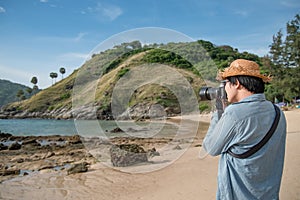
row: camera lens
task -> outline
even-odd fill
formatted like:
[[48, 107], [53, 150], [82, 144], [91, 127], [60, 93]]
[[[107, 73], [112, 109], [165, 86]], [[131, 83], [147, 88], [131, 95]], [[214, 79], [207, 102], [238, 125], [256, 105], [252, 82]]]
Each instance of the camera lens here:
[[212, 88], [210, 87], [202, 87], [199, 92], [199, 97], [200, 95], [201, 100], [211, 100], [213, 99], [211, 95], [211, 92]]

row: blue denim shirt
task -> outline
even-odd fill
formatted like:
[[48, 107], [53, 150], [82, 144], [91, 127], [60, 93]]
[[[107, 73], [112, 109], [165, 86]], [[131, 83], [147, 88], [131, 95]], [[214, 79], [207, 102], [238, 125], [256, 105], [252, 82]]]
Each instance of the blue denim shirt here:
[[280, 121], [276, 130], [268, 142], [257, 152], [251, 156], [245, 159], [241, 159], [233, 157], [226, 152], [230, 147], [233, 153], [239, 154], [248, 150], [262, 139], [271, 127], [275, 117], [275, 110], [271, 102], [265, 100], [265, 94], [254, 94], [236, 103], [229, 105], [218, 122], [217, 113], [213, 114], [211, 123], [206, 136], [203, 142], [204, 149], [211, 155], [216, 156], [221, 154], [218, 170], [218, 184], [217, 199], [236, 200], [253, 200], [257, 199], [270, 200], [274, 200], [279, 199], [279, 193], [284, 161], [286, 134], [286, 120], [283, 112], [281, 111]]

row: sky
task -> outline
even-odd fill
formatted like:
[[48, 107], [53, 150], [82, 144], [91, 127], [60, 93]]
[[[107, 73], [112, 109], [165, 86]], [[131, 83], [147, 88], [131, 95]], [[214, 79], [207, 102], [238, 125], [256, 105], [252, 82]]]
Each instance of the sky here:
[[70, 74], [84, 63], [94, 48], [102, 42], [115, 35], [133, 29], [148, 27], [156, 27], [170, 29], [184, 34], [195, 40], [203, 39], [211, 42], [216, 45], [229, 45], [241, 52], [245, 51], [262, 56], [268, 54], [272, 38], [280, 29], [285, 30], [286, 23], [294, 19], [295, 15], [300, 13], [300, 0], [249, 0], [245, 1], [237, 0], [129, 0], [9, 0], [0, 0], [0, 78], [32, 87], [31, 78], [35, 75], [38, 79], [38, 86], [43, 89], [51, 86], [52, 80], [49, 75], [52, 72], [57, 72], [60, 78], [59, 68], [63, 67], [67, 70], [65, 76]]

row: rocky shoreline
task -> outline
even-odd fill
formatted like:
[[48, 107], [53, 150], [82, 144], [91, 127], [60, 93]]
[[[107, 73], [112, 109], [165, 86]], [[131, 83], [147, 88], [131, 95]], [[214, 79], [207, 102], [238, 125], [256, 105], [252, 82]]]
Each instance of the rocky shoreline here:
[[[4, 107], [0, 109], [0, 119], [23, 119], [30, 118], [53, 119], [75, 119], [92, 120], [96, 119], [103, 120], [111, 120], [114, 118], [111, 109], [102, 110], [99, 106], [95, 105], [86, 105], [76, 108], [71, 108], [63, 107], [55, 110], [35, 111], [21, 110], [15, 107], [9, 108]], [[140, 103], [128, 109], [117, 117], [119, 119], [126, 120], [130, 119], [137, 120], [143, 120], [153, 118], [171, 117], [180, 114], [180, 110], [173, 108], [169, 107], [165, 108], [158, 104], [144, 104]]]
[[47, 136], [15, 136], [8, 133], [0, 133], [0, 183], [11, 178], [29, 175], [33, 173], [44, 173], [56, 171], [61, 171], [66, 173], [67, 175], [75, 173], [85, 172], [89, 170], [90, 166], [102, 160], [108, 158], [98, 157], [90, 153], [91, 149], [102, 148], [107, 149], [110, 154], [111, 158], [109, 158], [114, 166], [128, 166], [143, 162], [147, 162], [149, 156], [159, 156], [159, 152], [155, 149], [171, 141], [171, 139], [165, 138], [158, 139], [156, 138], [125, 138], [121, 137], [113, 138], [109, 141], [98, 138], [83, 138], [78, 135], [68, 136], [55, 135]]

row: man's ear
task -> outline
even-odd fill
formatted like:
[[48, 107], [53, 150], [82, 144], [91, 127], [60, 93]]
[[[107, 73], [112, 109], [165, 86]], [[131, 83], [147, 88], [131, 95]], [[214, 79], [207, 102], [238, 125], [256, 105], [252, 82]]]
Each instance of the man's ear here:
[[236, 89], [240, 89], [244, 87], [238, 82], [240, 81], [236, 80], [236, 82], [234, 86]]

